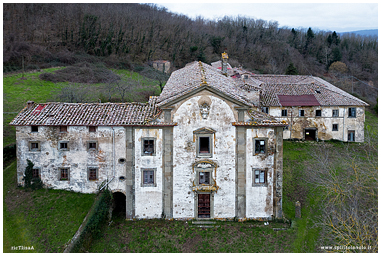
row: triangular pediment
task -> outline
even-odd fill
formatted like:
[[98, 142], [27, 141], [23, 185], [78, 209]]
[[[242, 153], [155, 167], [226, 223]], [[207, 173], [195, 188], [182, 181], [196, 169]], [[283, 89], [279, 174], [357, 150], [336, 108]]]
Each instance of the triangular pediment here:
[[206, 127], [205, 127], [198, 129], [192, 132], [195, 134], [213, 134], [217, 132], [214, 129]]

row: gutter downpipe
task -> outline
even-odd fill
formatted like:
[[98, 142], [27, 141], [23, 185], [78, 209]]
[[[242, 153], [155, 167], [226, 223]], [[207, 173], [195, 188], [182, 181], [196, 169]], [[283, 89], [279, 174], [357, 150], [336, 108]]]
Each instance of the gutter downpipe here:
[[343, 123], [343, 142], [345, 142], [345, 111], [346, 107], [344, 105]]
[[112, 140], [113, 146], [113, 175], [112, 179], [105, 184], [100, 190], [100, 191], [110, 183], [114, 180], [115, 176], [115, 131], [113, 127], [112, 126], [113, 134], [113, 142]]

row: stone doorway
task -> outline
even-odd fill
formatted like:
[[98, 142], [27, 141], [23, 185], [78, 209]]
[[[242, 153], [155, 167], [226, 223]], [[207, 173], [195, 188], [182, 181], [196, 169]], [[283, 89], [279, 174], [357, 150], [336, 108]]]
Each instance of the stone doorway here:
[[126, 215], [126, 196], [121, 192], [116, 192], [114, 193], [113, 194], [113, 209], [112, 216], [115, 217], [125, 217]]
[[317, 130], [312, 128], [313, 129], [305, 129], [305, 135], [304, 133], [305, 140], [309, 141], [313, 141], [317, 139], [316, 138]]
[[198, 218], [210, 218], [210, 198], [210, 194], [198, 194]]

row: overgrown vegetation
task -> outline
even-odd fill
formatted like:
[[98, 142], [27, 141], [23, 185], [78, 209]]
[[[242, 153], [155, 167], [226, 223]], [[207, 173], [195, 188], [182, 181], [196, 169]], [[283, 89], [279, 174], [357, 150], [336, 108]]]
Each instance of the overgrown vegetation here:
[[109, 213], [112, 201], [112, 196], [111, 192], [106, 188], [101, 194], [95, 205], [91, 211], [89, 217], [81, 234], [73, 248], [72, 252], [86, 252], [89, 248], [94, 239], [101, 237], [105, 227], [106, 227], [108, 218], [109, 218]]
[[[17, 164], [14, 162], [3, 170], [3, 248], [4, 252], [63, 252], [66, 244], [73, 236], [79, 227], [94, 201], [95, 194], [83, 194], [66, 191], [43, 189], [36, 190], [32, 192], [22, 188], [18, 188], [16, 178]], [[12, 246], [22, 246], [29, 247], [33, 246], [34, 251], [18, 251], [12, 250]]]
[[25, 174], [23, 178], [24, 184], [25, 184], [24, 187], [26, 190], [32, 190], [41, 189], [43, 188], [43, 184], [41, 179], [38, 175], [36, 178], [33, 174], [33, 169], [34, 165], [28, 158], [27, 160], [27, 165], [25, 169]]

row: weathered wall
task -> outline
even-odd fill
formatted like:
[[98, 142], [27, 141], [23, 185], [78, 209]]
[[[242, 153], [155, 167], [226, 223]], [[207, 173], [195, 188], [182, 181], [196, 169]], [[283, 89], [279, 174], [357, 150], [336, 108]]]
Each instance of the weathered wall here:
[[[85, 193], [94, 193], [100, 184], [107, 179], [111, 180], [113, 176], [113, 170], [115, 170], [115, 178], [109, 185], [112, 190], [125, 190], [125, 185], [119, 182], [117, 177], [125, 174], [125, 164], [119, 164], [117, 159], [125, 157], [125, 131], [123, 127], [114, 127], [115, 139], [115, 156], [113, 153], [113, 128], [109, 127], [98, 127], [96, 133], [89, 133], [87, 126], [69, 126], [66, 133], [59, 132], [59, 127], [39, 126], [39, 130], [37, 133], [31, 132], [31, 126], [24, 127], [16, 127], [18, 166], [18, 183], [23, 184], [22, 178], [27, 164], [27, 159], [31, 160], [34, 164], [34, 168], [40, 168], [40, 175], [43, 182], [46, 186], [56, 189], [65, 189]], [[59, 181], [59, 168], [70, 168], [69, 177], [69, 181]], [[88, 167], [93, 167], [98, 168], [98, 179], [95, 181], [88, 181]], [[40, 143], [40, 151], [29, 151], [29, 141], [36, 141]], [[98, 141], [98, 146], [97, 150], [87, 150], [87, 141]], [[60, 140], [68, 142], [68, 150], [63, 151], [58, 148]]]
[[[261, 218], [265, 217], [270, 218], [273, 213], [273, 188], [274, 166], [274, 159], [276, 139], [275, 137], [274, 128], [253, 128], [247, 130], [246, 142], [247, 146], [246, 155], [247, 162], [246, 169], [246, 181], [247, 179], [246, 188], [246, 218]], [[253, 184], [253, 169], [267, 169], [267, 180], [266, 185], [257, 185]], [[253, 138], [268, 138], [266, 148], [266, 154], [253, 154], [254, 149]]]
[[[214, 216], [210, 217], [220, 218], [235, 217], [235, 211], [235, 128], [231, 123], [235, 121], [233, 110], [233, 103], [229, 105], [226, 101], [207, 91], [203, 91], [186, 100], [178, 103], [172, 112], [172, 117], [173, 121], [179, 124], [173, 128], [174, 141], [173, 148], [173, 217], [178, 218], [191, 218], [195, 217], [195, 198], [196, 194], [192, 190], [192, 184], [195, 178], [195, 173], [192, 172], [192, 164], [196, 161], [203, 159], [196, 157], [196, 143], [193, 131], [205, 127], [211, 128], [215, 130], [213, 150], [213, 156], [207, 159], [211, 160], [218, 164], [217, 170], [213, 177], [220, 188], [214, 196]], [[200, 97], [205, 97], [209, 98], [211, 103], [209, 114], [207, 119], [203, 119], [200, 113], [199, 104]]]
[[[162, 129], [144, 129], [136, 128], [135, 131], [135, 218], [160, 218], [163, 210], [162, 206], [162, 144], [163, 134]], [[147, 186], [149, 187], [142, 186], [142, 168], [151, 168], [156, 169], [155, 186]], [[155, 155], [151, 156], [142, 155], [142, 139], [147, 137], [151, 138], [155, 138]]]
[[[293, 138], [304, 139], [304, 129], [309, 128], [317, 128], [318, 132], [318, 138], [321, 140], [328, 140], [332, 139], [344, 141], [347, 141], [348, 135], [348, 130], [355, 130], [356, 140], [358, 142], [364, 142], [364, 130], [365, 112], [363, 107], [356, 107], [356, 118], [348, 117], [348, 107], [337, 106], [327, 107], [316, 106], [314, 107], [269, 107], [269, 114], [275, 117], [279, 120], [286, 120], [289, 124], [288, 130], [284, 130], [283, 137], [285, 139]], [[287, 117], [281, 117], [281, 109], [287, 109], [288, 115]], [[339, 116], [334, 118], [331, 111], [335, 109], [339, 110]], [[322, 117], [316, 117], [315, 113], [317, 109], [322, 110]], [[299, 117], [299, 110], [305, 110], [305, 117]], [[333, 124], [338, 124], [338, 131], [333, 131], [332, 128]]]

